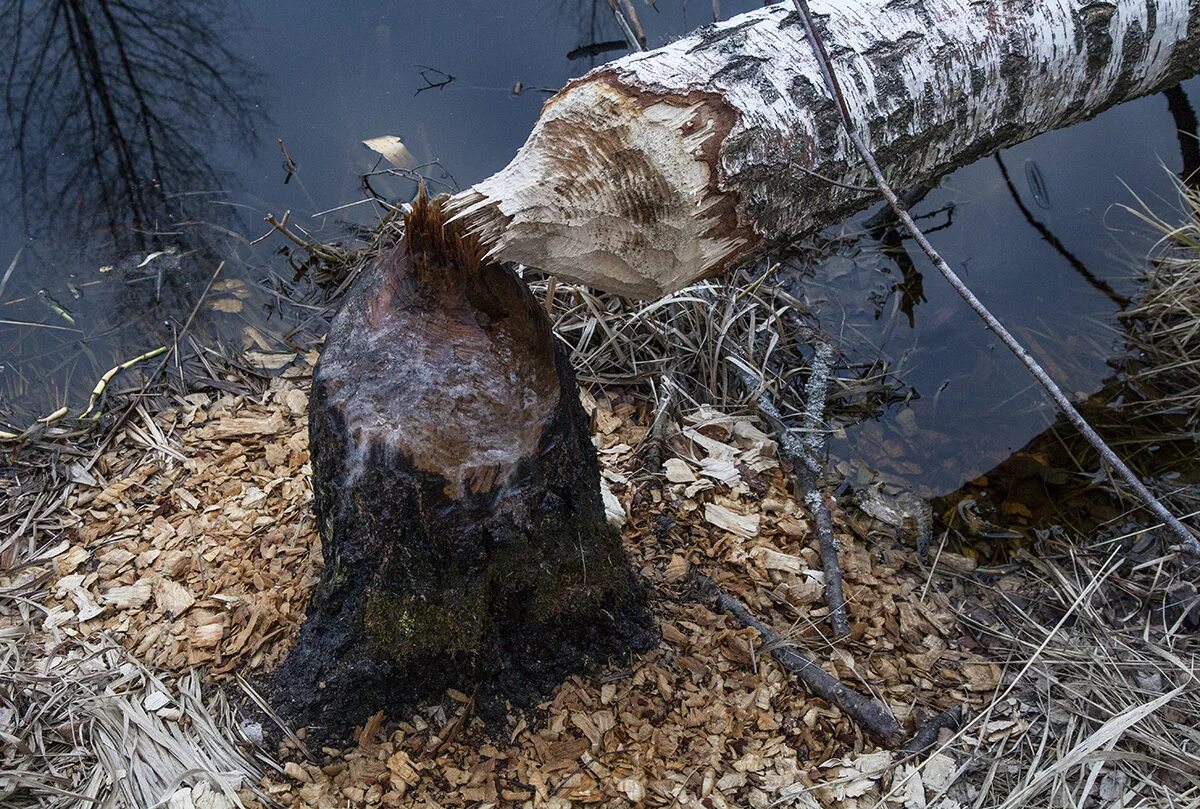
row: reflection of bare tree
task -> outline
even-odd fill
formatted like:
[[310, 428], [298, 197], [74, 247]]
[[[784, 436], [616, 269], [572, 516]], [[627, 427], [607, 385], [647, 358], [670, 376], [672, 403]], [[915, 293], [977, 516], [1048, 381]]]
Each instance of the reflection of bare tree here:
[[1176, 124], [1176, 131], [1180, 147], [1182, 161], [1181, 178], [1189, 187], [1196, 188], [1200, 185], [1200, 139], [1197, 132], [1200, 127], [1196, 113], [1181, 85], [1176, 85], [1163, 92], [1168, 104], [1168, 108]]
[[584, 60], [588, 69], [595, 67], [599, 61], [606, 61], [618, 52], [630, 49], [630, 43], [614, 15], [614, 11], [624, 7], [605, 0], [563, 0], [559, 13], [568, 18], [578, 19], [578, 31], [579, 45], [566, 55], [571, 61]]
[[170, 214], [167, 202], [175, 194], [220, 188], [220, 174], [204, 160], [213, 143], [223, 138], [250, 141], [258, 109], [249, 90], [255, 77], [249, 65], [223, 44], [227, 35], [217, 23], [230, 17], [224, 0], [0, 0], [0, 53], [4, 53], [6, 125], [0, 133], [0, 141], [19, 183], [26, 229], [35, 232], [50, 228], [107, 229], [123, 250], [142, 247], [142, 231], [157, 229]]

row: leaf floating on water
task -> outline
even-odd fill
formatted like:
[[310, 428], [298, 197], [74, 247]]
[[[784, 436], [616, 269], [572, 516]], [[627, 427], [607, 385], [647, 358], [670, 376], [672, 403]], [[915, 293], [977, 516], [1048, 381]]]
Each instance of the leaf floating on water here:
[[133, 269], [139, 269], [144, 267], [157, 258], [166, 255], [171, 255], [175, 253], [175, 248], [172, 247], [162, 251], [151, 252], [138, 264]]
[[379, 136], [361, 141], [363, 144], [383, 157], [395, 167], [408, 169], [416, 165], [417, 161], [399, 137], [392, 135]]
[[1024, 164], [1024, 169], [1031, 193], [1037, 205], [1042, 209], [1049, 210], [1051, 206], [1049, 195], [1043, 176], [1037, 163], [1031, 159], [1027, 159]]

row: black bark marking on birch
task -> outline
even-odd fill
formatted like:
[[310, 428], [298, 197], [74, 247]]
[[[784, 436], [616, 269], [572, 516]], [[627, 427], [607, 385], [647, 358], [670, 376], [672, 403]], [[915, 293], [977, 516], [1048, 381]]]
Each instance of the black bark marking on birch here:
[[1093, 2], [1079, 9], [1076, 18], [1080, 27], [1086, 54], [1086, 63], [1089, 74], [1100, 73], [1110, 61], [1114, 44], [1110, 32], [1110, 26], [1117, 7], [1111, 2]]
[[747, 22], [741, 24], [722, 28], [710, 23], [698, 29], [693, 33], [701, 40], [688, 52], [693, 53], [699, 52], [713, 46], [720, 46], [731, 39], [735, 40], [738, 35], [744, 36], [744, 32], [754, 26], [754, 22]]
[[714, 74], [713, 79], [724, 79], [735, 82], [745, 82], [752, 85], [760, 95], [764, 104], [769, 105], [774, 103], [782, 97], [766, 77], [763, 67], [765, 59], [754, 56], [741, 55], [733, 57], [729, 62]]
[[420, 700], [439, 697], [447, 686], [477, 687], [478, 708], [494, 727], [505, 718], [504, 699], [529, 708], [570, 673], [655, 642], [654, 627], [616, 531], [606, 524], [596, 458], [570, 362], [554, 340], [544, 310], [508, 267], [486, 260], [476, 239], [445, 220], [439, 204], [420, 199], [406, 219], [405, 242], [359, 276], [334, 320], [313, 381], [309, 419], [315, 510], [326, 562], [297, 644], [265, 689], [281, 715], [310, 729], [310, 739], [344, 739], [355, 725], [382, 708], [394, 717]]
[[1193, 7], [1187, 23], [1187, 30], [1185, 38], [1174, 45], [1167, 74], [1177, 81], [1182, 81], [1192, 76], [1195, 72], [1193, 65], [1200, 61], [1200, 5]]

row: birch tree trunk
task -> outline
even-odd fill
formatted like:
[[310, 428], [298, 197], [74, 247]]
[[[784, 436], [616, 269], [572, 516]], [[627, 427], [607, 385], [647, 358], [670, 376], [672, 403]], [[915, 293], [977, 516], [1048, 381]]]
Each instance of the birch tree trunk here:
[[[507, 168], [456, 197], [451, 206], [499, 257], [630, 297], [655, 297], [726, 270], [770, 244], [835, 223], [875, 198], [868, 173], [842, 129], [792, 4], [780, 3], [704, 28], [661, 49], [626, 57], [575, 80], [547, 102], [531, 136]], [[1200, 71], [1200, 0], [812, 0], [818, 32], [828, 47], [854, 120], [894, 186], [903, 187], [933, 178], [1006, 146], [1095, 115], [1122, 101], [1163, 89]]]

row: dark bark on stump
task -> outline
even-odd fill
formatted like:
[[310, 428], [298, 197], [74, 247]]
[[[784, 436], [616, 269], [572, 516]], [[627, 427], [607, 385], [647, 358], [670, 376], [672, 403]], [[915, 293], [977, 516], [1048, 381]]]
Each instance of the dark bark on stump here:
[[420, 201], [407, 219], [406, 241], [359, 278], [334, 321], [314, 377], [310, 409], [310, 437], [315, 504], [326, 564], [296, 647], [272, 679], [272, 700], [284, 717], [318, 737], [339, 737], [380, 709], [395, 713], [453, 686], [478, 688], [481, 710], [502, 719], [504, 698], [526, 706], [541, 698], [570, 671], [653, 641], [652, 626], [615, 531], [605, 523], [596, 458], [571, 365], [555, 344], [547, 319], [523, 283], [507, 268], [483, 259], [476, 241], [443, 222], [439, 204]]

